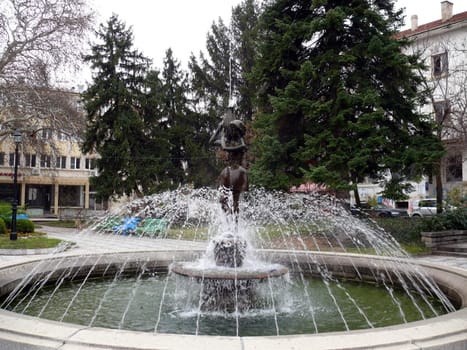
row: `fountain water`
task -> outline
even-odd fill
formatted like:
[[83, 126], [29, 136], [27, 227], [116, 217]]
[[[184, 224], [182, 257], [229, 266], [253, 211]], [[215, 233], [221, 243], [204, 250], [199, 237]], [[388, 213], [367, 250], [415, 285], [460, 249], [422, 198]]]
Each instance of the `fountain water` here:
[[[156, 332], [227, 335], [276, 335], [370, 328], [432, 317], [456, 310], [434, 280], [407, 256], [392, 237], [369, 221], [354, 218], [341, 202], [329, 194], [289, 194], [248, 188], [248, 180], [242, 162], [245, 149], [243, 124], [229, 111], [212, 139], [228, 154], [228, 165], [221, 173], [219, 181], [221, 190], [180, 188], [175, 191], [160, 193], [132, 201], [80, 233], [81, 238], [98, 237], [106, 247], [114, 247], [113, 254], [68, 255], [61, 253], [52, 259], [43, 259], [24, 273], [25, 277], [20, 282], [12, 278], [3, 288], [9, 292], [1, 306], [13, 311], [91, 326], [126, 328]], [[114, 216], [162, 219], [169, 226], [157, 233], [141, 231], [137, 237], [109, 234], [103, 222]], [[369, 281], [376, 286], [359, 293], [362, 284], [347, 284], [343, 279], [361, 283]], [[380, 294], [371, 299], [374, 290], [385, 291], [383, 310], [374, 310], [384, 297]], [[381, 320], [381, 316], [390, 305], [395, 310], [388, 320]], [[106, 277], [106, 281], [96, 284], [95, 276]], [[187, 236], [192, 236], [192, 245], [187, 245]], [[123, 278], [130, 273], [134, 276], [132, 280]], [[208, 240], [207, 248], [200, 242]], [[463, 300], [455, 300], [462, 306]], [[68, 288], [60, 292], [66, 284]], [[362, 255], [369, 252], [375, 255]]]
[[[116, 248], [120, 253], [90, 255], [70, 257], [62, 253], [53, 259], [45, 259], [35, 265], [4, 301], [2, 306], [17, 312], [92, 326], [175, 333], [228, 335], [267, 335], [321, 332], [370, 328], [428, 318], [453, 310], [452, 305], [429, 276], [403, 252], [391, 236], [369, 223], [353, 217], [334, 197], [327, 195], [271, 193], [257, 188], [245, 193], [239, 203], [239, 218], [224, 212], [218, 202], [219, 193], [214, 190], [181, 188], [176, 191], [158, 194], [133, 201], [111, 215], [165, 218], [170, 225], [167, 230], [152, 238], [115, 235], [92, 227], [79, 233], [82, 238], [100, 239], [103, 245]], [[220, 242], [219, 233], [227, 235], [240, 245], [241, 266], [235, 264], [236, 258], [228, 237], [227, 256], [216, 263], [215, 248]], [[375, 285], [363, 290], [361, 284], [346, 283], [342, 278], [359, 282], [370, 281]], [[198, 248], [184, 247], [188, 234]], [[378, 254], [373, 256], [355, 254], [371, 251]], [[96, 284], [96, 276], [105, 277], [106, 281]], [[172, 273], [160, 275], [170, 267]], [[197, 243], [207, 239], [208, 244]]]

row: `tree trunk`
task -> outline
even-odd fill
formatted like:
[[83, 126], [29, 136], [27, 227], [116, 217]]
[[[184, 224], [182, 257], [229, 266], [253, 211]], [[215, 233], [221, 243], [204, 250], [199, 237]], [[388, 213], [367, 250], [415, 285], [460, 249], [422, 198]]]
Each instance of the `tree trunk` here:
[[360, 197], [358, 191], [358, 187], [355, 187], [354, 190], [354, 194], [356, 205], [356, 207], [361, 207], [361, 202]]
[[443, 188], [441, 170], [441, 160], [439, 164], [438, 162], [437, 169], [435, 178], [436, 184], [436, 194], [437, 214], [438, 214], [442, 213], [443, 209]]

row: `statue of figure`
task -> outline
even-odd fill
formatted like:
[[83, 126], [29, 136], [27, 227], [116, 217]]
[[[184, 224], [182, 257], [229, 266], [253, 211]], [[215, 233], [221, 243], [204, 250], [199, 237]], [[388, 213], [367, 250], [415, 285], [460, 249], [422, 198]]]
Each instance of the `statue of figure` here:
[[245, 124], [240, 120], [235, 118], [232, 108], [229, 108], [224, 116], [222, 121], [219, 124], [215, 132], [211, 137], [210, 142], [220, 145], [222, 149], [228, 152], [233, 151], [239, 150], [246, 147], [246, 145], [243, 138], [246, 132]]
[[219, 184], [221, 188], [221, 197], [220, 202], [225, 213], [232, 213], [232, 209], [228, 205], [229, 192], [231, 192], [233, 197], [233, 212], [236, 216], [239, 211], [239, 201], [240, 193], [248, 190], [248, 183], [247, 172], [243, 165], [243, 160], [246, 149], [246, 145], [244, 141], [244, 137], [246, 130], [244, 123], [240, 120], [235, 118], [232, 108], [229, 108], [223, 118], [215, 132], [209, 141], [218, 144], [228, 155], [228, 166], [224, 168], [219, 177]]

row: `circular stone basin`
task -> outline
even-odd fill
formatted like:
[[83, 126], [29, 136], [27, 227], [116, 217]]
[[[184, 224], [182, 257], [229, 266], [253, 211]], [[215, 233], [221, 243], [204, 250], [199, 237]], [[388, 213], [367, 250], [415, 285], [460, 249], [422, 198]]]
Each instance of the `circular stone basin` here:
[[221, 267], [210, 267], [206, 268], [197, 263], [189, 262], [174, 262], [169, 268], [171, 272], [183, 276], [202, 279], [225, 280], [261, 280], [283, 276], [289, 272], [288, 268], [279, 264], [272, 264], [268, 266], [260, 266], [254, 269], [242, 267], [233, 268]]
[[[387, 327], [356, 331], [284, 336], [260, 337], [198, 336], [145, 332], [89, 327], [90, 326], [44, 320], [0, 309], [0, 343], [10, 344], [12, 348], [49, 348], [98, 349], [107, 348], [144, 349], [155, 348], [174, 349], [187, 348], [200, 349], [205, 348], [246, 349], [299, 349], [312, 348], [317, 350], [328, 349], [361, 349], [365, 348], [410, 350], [415, 347], [426, 349], [463, 349], [467, 344], [467, 271], [436, 264], [415, 262], [416, 267], [421, 268], [438, 283], [443, 290], [454, 302], [461, 309], [439, 317]], [[0, 270], [0, 294], [5, 296], [17, 286], [25, 276], [43, 275], [55, 270], [53, 278], [58, 279], [64, 269], [69, 269], [72, 274], [84, 278], [92, 268], [95, 273], [101, 275], [108, 270], [118, 271], [123, 266], [136, 270], [143, 262], [152, 271], [167, 271], [167, 267], [174, 261], [196, 260], [202, 252], [195, 251], [148, 251], [144, 252], [121, 252], [117, 254], [89, 255], [84, 258], [78, 254], [71, 254], [60, 262], [61, 269], [57, 269], [59, 259], [26, 259], [21, 263], [4, 264]], [[364, 267], [379, 268], [386, 271], [387, 264], [397, 259], [348, 254], [312, 252], [316, 261], [324, 262], [336, 275], [340, 274], [344, 278], [350, 278], [355, 265], [360, 268], [363, 280], [371, 281], [376, 275], [365, 272]], [[290, 252], [282, 251], [270, 251], [262, 253], [280, 263], [287, 263]], [[297, 262], [308, 264], [309, 252], [296, 253]]]

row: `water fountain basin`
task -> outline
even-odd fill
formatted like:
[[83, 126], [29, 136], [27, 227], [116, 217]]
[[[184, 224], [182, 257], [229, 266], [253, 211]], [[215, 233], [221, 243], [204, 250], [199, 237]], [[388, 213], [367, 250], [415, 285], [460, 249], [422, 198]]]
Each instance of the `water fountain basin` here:
[[170, 265], [170, 272], [180, 275], [200, 279], [211, 279], [218, 280], [216, 279], [235, 280], [263, 280], [269, 278], [273, 278], [282, 276], [288, 273], [288, 268], [279, 264], [274, 264], [266, 266], [259, 266], [253, 269], [246, 267], [228, 268], [215, 266], [208, 268], [195, 263], [177, 262]]
[[[324, 349], [388, 348], [407, 349], [421, 348], [428, 349], [456, 349], [465, 348], [467, 344], [467, 271], [440, 265], [420, 262], [417, 266], [424, 269], [459, 306], [459, 310], [439, 317], [395, 326], [366, 330], [305, 335], [262, 337], [217, 337], [150, 333], [88, 327], [34, 318], [0, 309], [0, 340], [2, 344], [9, 344], [13, 347], [23, 346], [29, 349], [53, 349], [61, 345], [61, 349], [123, 348], [128, 349], [177, 349], [189, 347], [193, 349], [212, 348], [239, 349], [299, 349], [303, 348]], [[62, 263], [64, 268], [75, 267], [78, 274], [86, 274], [97, 260], [96, 273], [110, 264], [116, 269], [126, 260], [128, 269], [134, 269], [149, 257], [152, 269], [166, 270], [172, 261], [183, 261], [196, 258], [203, 252], [183, 251], [150, 251], [86, 256], [69, 254]], [[53, 259], [25, 257], [24, 262], [11, 264], [3, 263], [0, 272], [0, 289], [2, 296], [13, 288], [26, 275], [32, 271], [38, 275], [54, 268], [59, 257]], [[341, 274], [354, 265], [373, 267], [379, 264], [384, 269], [395, 259], [351, 254], [329, 254], [313, 252], [317, 259], [326, 260], [333, 269], [333, 273]], [[262, 254], [275, 262], [285, 263], [281, 259], [287, 255], [285, 251], [263, 251]], [[306, 261], [307, 252], [300, 254], [296, 253], [299, 260]]]

